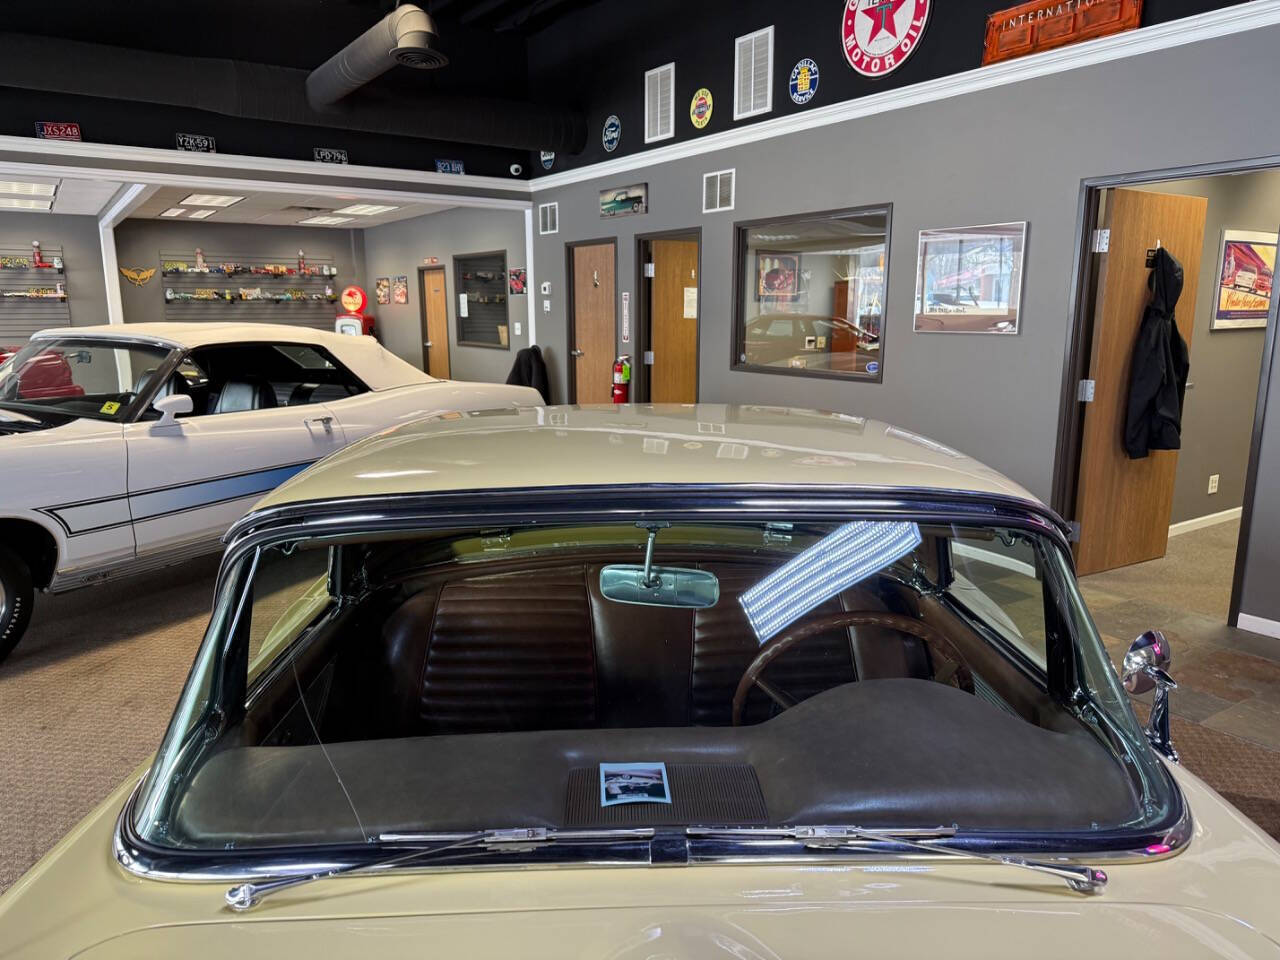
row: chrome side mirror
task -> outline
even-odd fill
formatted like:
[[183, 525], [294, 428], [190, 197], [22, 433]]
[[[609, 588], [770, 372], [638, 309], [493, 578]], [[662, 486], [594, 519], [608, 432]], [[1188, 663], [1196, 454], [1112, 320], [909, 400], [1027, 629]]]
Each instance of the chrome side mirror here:
[[1171, 742], [1168, 703], [1169, 692], [1178, 686], [1168, 672], [1173, 660], [1167, 638], [1159, 631], [1150, 629], [1133, 641], [1123, 660], [1122, 677], [1124, 688], [1132, 694], [1140, 694], [1154, 689], [1155, 693], [1149, 719], [1145, 731], [1147, 738], [1155, 749], [1172, 761], [1178, 762], [1179, 757]]

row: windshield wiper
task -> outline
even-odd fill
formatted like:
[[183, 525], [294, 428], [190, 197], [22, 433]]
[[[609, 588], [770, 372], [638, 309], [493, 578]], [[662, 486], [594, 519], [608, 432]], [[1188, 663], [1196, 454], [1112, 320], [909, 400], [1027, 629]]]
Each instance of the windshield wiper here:
[[741, 840], [794, 840], [811, 849], [845, 848], [868, 842], [898, 845], [934, 854], [940, 854], [968, 860], [985, 861], [1017, 867], [1056, 877], [1078, 892], [1088, 894], [1100, 893], [1109, 881], [1106, 873], [1099, 868], [1047, 862], [1011, 855], [970, 851], [944, 845], [944, 841], [955, 836], [958, 830], [954, 827], [895, 830], [876, 830], [853, 826], [803, 825], [783, 828], [729, 828], [689, 827], [686, 833], [691, 837], [706, 839]]
[[411, 845], [413, 849], [370, 860], [306, 874], [263, 881], [245, 882], [226, 890], [225, 903], [234, 911], [245, 911], [254, 907], [265, 897], [279, 891], [330, 877], [383, 870], [415, 862], [433, 859], [437, 855], [468, 848], [494, 852], [510, 853], [527, 852], [552, 844], [613, 842], [631, 840], [651, 840], [656, 832], [651, 828], [579, 830], [561, 830], [534, 827], [485, 830], [469, 833], [388, 833], [377, 836], [378, 843], [393, 845]]

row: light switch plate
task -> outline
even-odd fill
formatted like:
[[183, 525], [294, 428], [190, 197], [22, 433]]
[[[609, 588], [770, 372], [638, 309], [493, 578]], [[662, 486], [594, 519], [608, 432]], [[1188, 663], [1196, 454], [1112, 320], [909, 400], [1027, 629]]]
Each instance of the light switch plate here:
[[551, 313], [551, 301], [548, 299], [543, 299], [543, 313]]
[[1208, 494], [1216, 494], [1219, 488], [1220, 474], [1214, 474], [1209, 476], [1208, 485]]
[[515, 336], [522, 336], [522, 323], [516, 320], [513, 324]]

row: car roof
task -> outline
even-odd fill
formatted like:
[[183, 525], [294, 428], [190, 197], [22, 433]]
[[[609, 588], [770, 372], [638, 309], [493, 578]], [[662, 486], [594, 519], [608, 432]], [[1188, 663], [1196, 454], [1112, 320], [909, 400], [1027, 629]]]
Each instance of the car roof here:
[[991, 468], [936, 441], [880, 421], [838, 413], [756, 405], [691, 404], [533, 407], [446, 413], [400, 425], [359, 442], [307, 469], [261, 500], [255, 512], [296, 503], [407, 494], [573, 486], [712, 485], [831, 486], [855, 488], [967, 492], [1020, 500], [1043, 509], [1031, 493]]
[[67, 336], [99, 339], [144, 340], [170, 347], [194, 349], [222, 344], [263, 342], [306, 344], [325, 348], [373, 390], [431, 382], [432, 378], [387, 350], [372, 337], [347, 335], [308, 327], [265, 323], [200, 322], [143, 322], [56, 328], [39, 331], [32, 339]]

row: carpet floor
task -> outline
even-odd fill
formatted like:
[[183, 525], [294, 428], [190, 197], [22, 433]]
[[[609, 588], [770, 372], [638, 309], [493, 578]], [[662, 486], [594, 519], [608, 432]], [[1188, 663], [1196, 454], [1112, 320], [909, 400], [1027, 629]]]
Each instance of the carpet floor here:
[[[37, 600], [31, 631], [0, 670], [0, 752], [0, 892], [9, 886], [157, 747], [206, 625], [216, 561], [213, 557], [121, 583]], [[1176, 649], [1174, 672], [1182, 687], [1173, 695], [1173, 732], [1186, 764], [1257, 822], [1280, 839], [1280, 642], [1223, 626], [1235, 543], [1229, 524], [1173, 538], [1166, 559], [1084, 579], [1082, 587], [1109, 649], [1118, 658], [1131, 638], [1150, 626], [1165, 628]]]

